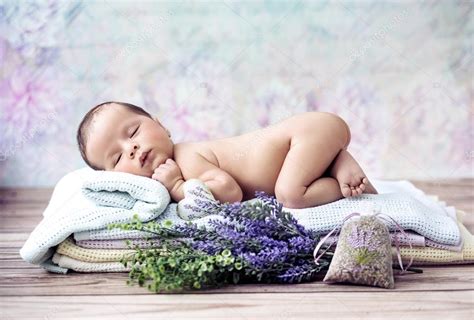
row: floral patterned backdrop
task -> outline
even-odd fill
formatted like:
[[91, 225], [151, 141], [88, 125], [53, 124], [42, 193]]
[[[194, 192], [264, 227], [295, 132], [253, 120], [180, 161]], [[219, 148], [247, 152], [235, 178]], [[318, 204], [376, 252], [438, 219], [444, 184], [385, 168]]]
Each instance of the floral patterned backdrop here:
[[337, 113], [350, 124], [352, 132], [351, 151], [370, 177], [393, 179], [429, 179], [473, 176], [473, 51], [472, 44], [474, 25], [472, 1], [212, 1], [206, 2], [164, 1], [28, 1], [0, 0], [0, 186], [52, 186], [67, 172], [84, 166], [75, 143], [75, 132], [81, 118], [89, 108], [105, 100], [122, 100], [141, 105], [161, 119], [170, 130], [175, 142], [220, 138], [253, 130], [305, 111], [328, 111]]

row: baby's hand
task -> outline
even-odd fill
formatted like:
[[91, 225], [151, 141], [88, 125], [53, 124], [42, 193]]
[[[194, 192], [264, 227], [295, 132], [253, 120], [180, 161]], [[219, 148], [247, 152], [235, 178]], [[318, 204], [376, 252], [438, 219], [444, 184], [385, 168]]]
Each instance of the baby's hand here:
[[151, 178], [161, 182], [167, 189], [170, 192], [178, 181], [184, 180], [181, 171], [175, 161], [169, 158], [166, 162], [158, 166], [154, 171], [154, 172]]

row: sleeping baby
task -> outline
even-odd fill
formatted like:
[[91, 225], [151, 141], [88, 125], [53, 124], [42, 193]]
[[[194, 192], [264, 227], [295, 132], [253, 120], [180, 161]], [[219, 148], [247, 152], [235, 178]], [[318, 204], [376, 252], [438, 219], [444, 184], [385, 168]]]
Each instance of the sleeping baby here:
[[362, 193], [377, 193], [359, 165], [347, 150], [351, 137], [348, 125], [339, 116], [324, 112], [309, 112], [296, 115], [267, 127], [237, 136], [208, 141], [172, 143], [170, 132], [160, 122], [139, 106], [120, 102], [105, 102], [93, 108], [85, 115], [78, 128], [77, 139], [81, 155], [86, 163], [95, 170], [118, 171], [149, 177], [159, 181], [166, 187], [174, 201], [178, 202], [184, 198], [183, 185], [186, 180], [194, 178], [203, 181], [218, 201], [225, 202], [245, 201], [255, 197], [255, 191], [262, 191], [273, 196], [287, 208], [303, 208], [325, 204], [346, 197], [356, 196]]

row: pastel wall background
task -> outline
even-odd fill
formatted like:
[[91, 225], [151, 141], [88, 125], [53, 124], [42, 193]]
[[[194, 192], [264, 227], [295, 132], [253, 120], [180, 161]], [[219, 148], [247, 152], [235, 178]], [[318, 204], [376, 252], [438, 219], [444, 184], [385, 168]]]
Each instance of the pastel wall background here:
[[293, 114], [314, 110], [337, 112], [351, 125], [352, 143], [349, 149], [371, 177], [393, 179], [404, 178], [431, 179], [473, 176], [473, 42], [473, 1], [215, 1], [211, 2], [53, 1], [0, 1], [0, 177], [2, 186], [52, 186], [67, 172], [84, 166], [75, 143], [75, 130], [84, 113], [95, 104], [107, 100], [122, 100], [141, 105], [162, 119], [170, 130], [175, 142], [219, 138], [244, 132], [276, 122]]

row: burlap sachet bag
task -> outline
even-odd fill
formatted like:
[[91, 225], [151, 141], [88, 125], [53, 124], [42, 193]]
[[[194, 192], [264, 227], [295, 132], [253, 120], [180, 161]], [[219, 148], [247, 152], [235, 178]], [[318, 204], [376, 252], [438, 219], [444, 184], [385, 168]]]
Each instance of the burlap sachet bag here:
[[[327, 273], [323, 281], [329, 283], [347, 283], [380, 287], [390, 289], [395, 288], [392, 264], [391, 238], [387, 227], [382, 220], [377, 217], [380, 214], [366, 215], [362, 215], [358, 213], [353, 213], [344, 219], [342, 229], [339, 236], [336, 249]], [[315, 250], [315, 264], [320, 257], [316, 257], [318, 251], [325, 239], [322, 239]], [[326, 238], [334, 231], [334, 229]]]

